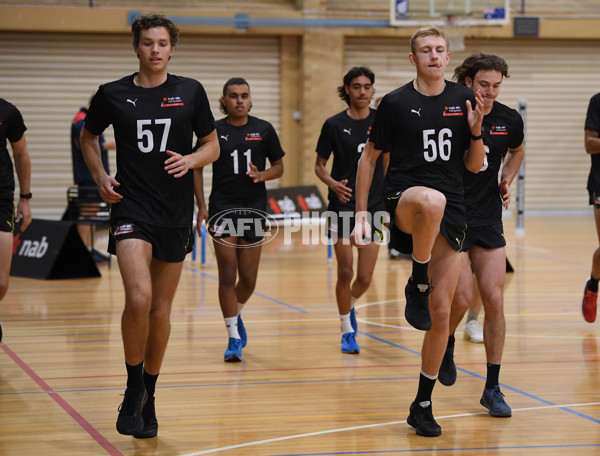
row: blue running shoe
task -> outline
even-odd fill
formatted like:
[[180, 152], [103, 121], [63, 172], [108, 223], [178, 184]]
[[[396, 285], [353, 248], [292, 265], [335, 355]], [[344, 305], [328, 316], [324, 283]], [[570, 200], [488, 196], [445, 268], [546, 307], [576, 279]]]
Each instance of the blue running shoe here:
[[360, 353], [360, 348], [356, 341], [355, 334], [351, 332], [343, 335], [341, 341], [341, 349], [342, 353], [352, 354], [356, 354]]
[[238, 316], [237, 322], [238, 326], [238, 332], [240, 336], [242, 345], [242, 349], [243, 348], [247, 345], [247, 335], [243, 321], [240, 314]]
[[354, 335], [356, 336], [357, 332], [357, 324], [356, 313], [354, 308], [352, 308], [350, 312], [350, 319], [351, 325], [354, 331]]
[[224, 355], [224, 362], [238, 362], [242, 361], [242, 343], [240, 339], [230, 338], [229, 340], [227, 349]]

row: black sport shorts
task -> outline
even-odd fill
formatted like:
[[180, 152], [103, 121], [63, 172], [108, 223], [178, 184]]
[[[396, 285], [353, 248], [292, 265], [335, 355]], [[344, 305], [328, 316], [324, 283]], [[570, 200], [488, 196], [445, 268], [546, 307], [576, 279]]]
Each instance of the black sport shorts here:
[[490, 249], [498, 248], [506, 246], [506, 243], [504, 235], [502, 222], [494, 224], [467, 228], [465, 240], [463, 246], [463, 250], [467, 250], [474, 246], [478, 246], [483, 248]]
[[595, 209], [600, 209], [600, 193], [599, 193], [595, 191], [588, 191], [589, 195], [589, 205], [593, 205]]
[[193, 250], [194, 236], [192, 228], [167, 228], [154, 226], [146, 223], [127, 220], [112, 220], [111, 223], [108, 247], [108, 252], [112, 254], [116, 254], [116, 243], [122, 240], [129, 239], [140, 239], [152, 244], [152, 257], [162, 262], [177, 263], [182, 262], [187, 254]]
[[14, 232], [14, 200], [0, 200], [0, 232]]
[[[440, 233], [447, 241], [451, 248], [458, 252], [463, 251], [463, 243], [465, 238], [466, 224], [459, 224], [452, 221], [461, 217], [460, 208], [447, 204], [440, 226]], [[386, 210], [389, 212], [391, 220], [390, 227], [390, 243], [391, 247], [405, 254], [412, 254], [412, 235], [402, 232], [398, 227], [394, 226], [395, 210], [402, 193], [398, 195], [386, 198]]]

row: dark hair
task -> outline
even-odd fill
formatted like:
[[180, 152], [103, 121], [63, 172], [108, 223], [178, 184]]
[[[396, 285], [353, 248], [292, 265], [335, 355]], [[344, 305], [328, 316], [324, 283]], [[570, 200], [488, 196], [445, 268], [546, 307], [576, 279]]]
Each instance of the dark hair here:
[[141, 30], [147, 30], [151, 28], [164, 27], [168, 32], [170, 36], [170, 42], [172, 46], [177, 45], [179, 30], [177, 27], [170, 19], [163, 15], [158, 13], [151, 13], [137, 17], [133, 22], [131, 26], [131, 30], [133, 35], [133, 46], [138, 47], [139, 45]]
[[[225, 83], [223, 87], [222, 94], [224, 97], [226, 94], [227, 88], [232, 85], [247, 85], [250, 90], [250, 87], [248, 83], [244, 78], [238, 77], [234, 77], [232, 78], [231, 78]], [[219, 108], [222, 113], [226, 115], [227, 115], [227, 112], [226, 107], [223, 102], [222, 99], [219, 99]], [[250, 109], [252, 106], [251, 104]]]
[[[343, 85], [337, 88], [339, 97], [350, 107], [350, 97], [346, 92], [345, 87], [350, 85], [351, 81], [356, 78], [361, 76], [365, 76], [370, 79], [372, 85], [375, 83], [375, 76], [372, 70], [365, 66], [351, 68], [345, 75], [343, 79]], [[373, 93], [375, 92], [373, 89]]]
[[458, 84], [466, 85], [465, 81], [466, 77], [470, 77], [473, 81], [478, 71], [483, 70], [495, 70], [500, 72], [503, 77], [509, 78], [508, 69], [508, 65], [504, 59], [496, 55], [483, 53], [479, 52], [467, 57], [462, 64], [455, 69], [453, 78]]

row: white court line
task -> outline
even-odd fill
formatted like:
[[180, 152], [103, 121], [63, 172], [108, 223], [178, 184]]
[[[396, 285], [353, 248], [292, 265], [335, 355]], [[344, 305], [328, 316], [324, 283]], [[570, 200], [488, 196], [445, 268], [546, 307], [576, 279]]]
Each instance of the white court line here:
[[[180, 456], [196, 456], [216, 453], [228, 450], [248, 447], [300, 438], [317, 436], [342, 432], [394, 425], [402, 424], [406, 423], [406, 420], [395, 421], [342, 428], [332, 429], [308, 433], [298, 434], [274, 438], [215, 448], [192, 453], [187, 453]], [[595, 405], [600, 405], [600, 402], [594, 402], [592, 403], [580, 403], [574, 404], [552, 405], [514, 409], [513, 412], [542, 410], [546, 409], [565, 408], [570, 408]], [[468, 413], [440, 416], [442, 417], [436, 417], [436, 420], [454, 418], [467, 417], [479, 415], [488, 414], [487, 410], [482, 412]]]

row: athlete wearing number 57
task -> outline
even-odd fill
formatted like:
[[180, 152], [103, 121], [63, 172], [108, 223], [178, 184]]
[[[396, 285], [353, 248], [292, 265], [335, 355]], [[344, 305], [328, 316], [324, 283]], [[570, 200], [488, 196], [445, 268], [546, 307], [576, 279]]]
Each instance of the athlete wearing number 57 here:
[[421, 435], [433, 437], [441, 434], [441, 429], [433, 417], [431, 402], [432, 393], [447, 343], [450, 306], [458, 278], [460, 255], [466, 222], [463, 192], [463, 172], [465, 168], [477, 173], [483, 165], [485, 151], [481, 137], [483, 101], [480, 95], [465, 87], [444, 79], [444, 72], [449, 62], [448, 41], [444, 31], [435, 27], [418, 29], [411, 38], [411, 52], [408, 59], [416, 68], [416, 79], [384, 96], [378, 108], [370, 136], [359, 163], [356, 188], [356, 224], [353, 234], [354, 242], [361, 247], [370, 236], [371, 228], [365, 219], [358, 215], [367, 210], [367, 197], [377, 158], [384, 151], [389, 151], [390, 159], [385, 188], [386, 204], [395, 225], [403, 233], [412, 235], [412, 274], [405, 288], [406, 303], [405, 316], [408, 322], [418, 329], [426, 330], [423, 342], [421, 370], [417, 394], [411, 406], [407, 422]]
[[[241, 315], [242, 309], [254, 291], [256, 285], [261, 249], [261, 241], [265, 232], [266, 190], [265, 181], [279, 178], [283, 173], [283, 152], [276, 132], [270, 123], [249, 115], [252, 104], [249, 82], [242, 78], [232, 78], [225, 83], [219, 107], [226, 117], [217, 121], [216, 125], [221, 151], [219, 159], [213, 163], [212, 187], [208, 210], [204, 199], [202, 169], [195, 170], [195, 189], [199, 212], [197, 220], [198, 226], [208, 219], [208, 232], [212, 236], [218, 268], [219, 283], [218, 287], [219, 301], [228, 334], [228, 345], [224, 355], [225, 362], [242, 362], [242, 348], [247, 344], [247, 335]], [[266, 170], [267, 158], [272, 165]]]
[[[139, 72], [101, 86], [92, 100], [81, 136], [81, 144], [85, 159], [104, 201], [112, 203], [109, 252], [116, 254], [125, 290], [125, 304], [121, 324], [127, 374], [127, 387], [117, 420], [117, 432], [139, 438], [156, 437], [158, 427], [154, 404], [155, 386], [170, 334], [170, 311], [185, 257], [193, 245], [194, 178], [191, 169], [207, 165], [218, 157], [219, 147], [213, 118], [204, 88], [198, 81], [169, 74], [166, 69], [178, 38], [178, 29], [170, 19], [157, 13], [136, 18], [132, 24], [133, 46], [139, 60]], [[111, 123], [114, 127], [117, 150], [117, 171], [114, 179], [104, 171], [97, 138]], [[192, 153], [193, 135], [198, 137], [202, 145], [197, 152]]]

